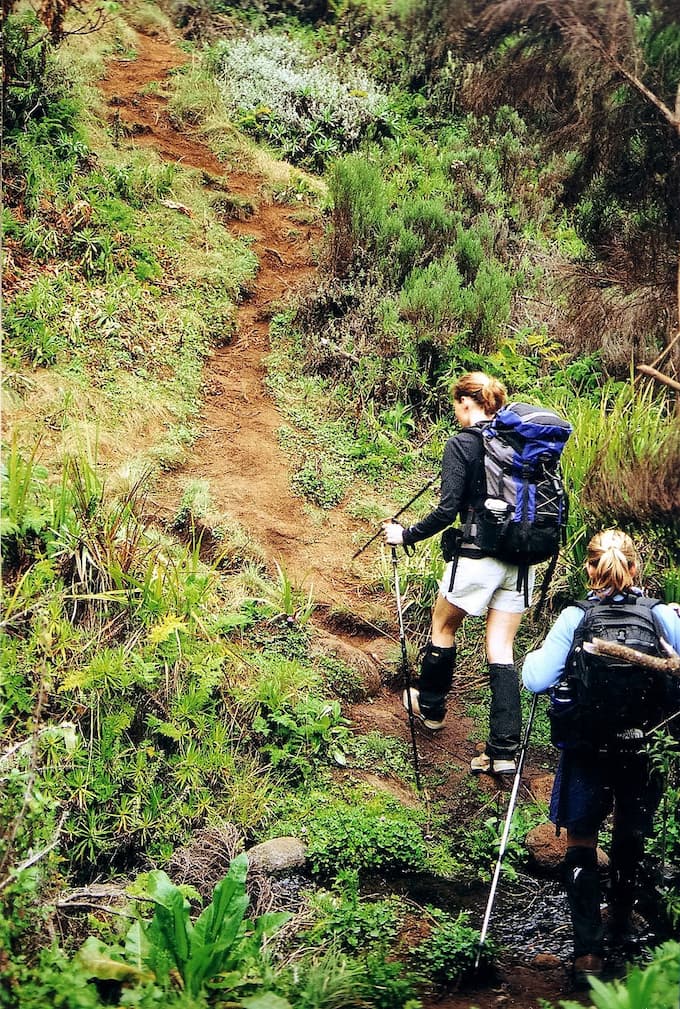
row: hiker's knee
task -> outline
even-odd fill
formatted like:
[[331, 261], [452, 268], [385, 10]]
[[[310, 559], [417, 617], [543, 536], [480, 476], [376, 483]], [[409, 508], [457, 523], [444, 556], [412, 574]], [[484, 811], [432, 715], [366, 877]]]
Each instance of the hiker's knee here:
[[447, 648], [452, 646], [457, 631], [466, 615], [464, 611], [450, 603], [442, 596], [438, 595], [433, 612], [431, 637], [434, 645]]
[[512, 664], [514, 660], [513, 650], [514, 640], [522, 618], [522, 614], [492, 609], [489, 609], [487, 618], [486, 633], [486, 650], [489, 663], [500, 664]]

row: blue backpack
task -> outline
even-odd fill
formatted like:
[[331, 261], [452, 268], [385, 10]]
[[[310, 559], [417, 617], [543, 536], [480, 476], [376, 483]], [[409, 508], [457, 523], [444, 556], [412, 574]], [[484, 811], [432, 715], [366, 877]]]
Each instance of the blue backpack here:
[[459, 553], [463, 556], [478, 556], [480, 552], [518, 566], [517, 591], [524, 589], [525, 605], [528, 605], [528, 570], [530, 565], [551, 560], [541, 591], [541, 605], [556, 565], [560, 546], [565, 542], [568, 513], [568, 496], [563, 483], [560, 468], [560, 457], [572, 430], [571, 425], [551, 409], [514, 401], [498, 412], [489, 424], [478, 430], [483, 440], [483, 469], [475, 477], [472, 502], [459, 538]]

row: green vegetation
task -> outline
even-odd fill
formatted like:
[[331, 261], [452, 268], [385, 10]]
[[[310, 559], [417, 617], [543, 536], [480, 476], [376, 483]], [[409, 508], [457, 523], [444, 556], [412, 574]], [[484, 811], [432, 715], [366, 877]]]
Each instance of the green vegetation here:
[[[661, 1009], [673, 1009], [677, 1002], [677, 993], [680, 980], [680, 947], [677, 942], [669, 941], [655, 951], [655, 955], [650, 965], [644, 969], [637, 967], [631, 969], [624, 982], [616, 981], [606, 984], [597, 979], [592, 980], [590, 996], [596, 1009], [644, 1009], [652, 1005]], [[559, 1004], [565, 1009], [575, 1009], [583, 1003], [564, 1001]]]
[[[462, 370], [481, 367], [506, 381], [512, 396], [551, 403], [575, 426], [564, 459], [571, 506], [568, 543], [551, 588], [552, 606], [581, 591], [584, 547], [595, 527], [622, 524], [641, 542], [646, 586], [655, 594], [680, 602], [677, 517], [680, 444], [673, 393], [641, 378], [633, 366], [653, 359], [670, 374], [678, 362], [669, 307], [677, 242], [677, 148], [664, 119], [634, 83], [599, 65], [588, 86], [560, 29], [516, 30], [519, 5], [503, 5], [505, 21], [481, 18], [474, 50], [448, 4], [270, 2], [252, 6], [206, 0], [168, 5], [189, 36], [189, 63], [143, 89], [186, 135], [197, 132], [229, 170], [258, 172], [257, 198], [231, 191], [228, 182], [134, 144], [120, 115], [110, 122], [94, 87], [107, 57], [138, 58], [137, 28], [172, 35], [169, 17], [153, 2], [110, 5], [97, 32], [79, 36], [79, 10], [54, 11], [50, 34], [26, 4], [9, 2], [5, 29], [3, 442], [1, 479], [0, 766], [0, 1006], [88, 1008], [108, 1005], [269, 1009], [417, 1009], [421, 998], [460, 982], [474, 963], [478, 935], [468, 915], [369, 892], [370, 882], [418, 874], [466, 886], [491, 878], [502, 825], [476, 781], [429, 803], [401, 801], [414, 785], [410, 748], [382, 730], [356, 734], [347, 707], [369, 693], [360, 672], [314, 642], [315, 599], [214, 498], [205, 476], [187, 481], [168, 508], [154, 499], [160, 473], [187, 459], [198, 432], [206, 360], [235, 336], [237, 306], [252, 293], [260, 266], [251, 241], [232, 228], [272, 202], [288, 205], [291, 228], [327, 219], [316, 281], [295, 301], [272, 305], [267, 383], [283, 418], [279, 438], [311, 524], [322, 525], [336, 508], [372, 526], [435, 474], [451, 427], [449, 385]], [[306, 843], [307, 865], [299, 915], [260, 908], [244, 849], [288, 833]], [[680, 65], [677, 22], [662, 4], [635, 8], [631, 29], [607, 51], [644, 56], [660, 101], [671, 105]], [[668, 942], [626, 980], [592, 991], [597, 1008], [667, 1006], [680, 969], [678, 944]], [[425, 634], [443, 562], [435, 541], [400, 562], [399, 575], [412, 661]], [[647, 855], [677, 863], [680, 852], [677, 750], [664, 738], [653, 745], [669, 785]], [[478, 735], [485, 715], [479, 627], [472, 621], [460, 636], [458, 683]], [[221, 870], [210, 879], [175, 880], [176, 854], [209, 829], [223, 837]], [[378, 547], [358, 589], [376, 611], [374, 627], [394, 630], [382, 602], [394, 578], [388, 555]], [[542, 806], [520, 803], [505, 860], [504, 883], [525, 864], [524, 835], [546, 815]], [[670, 927], [680, 918], [676, 892], [661, 894]], [[533, 743], [548, 759], [547, 725], [538, 715]], [[519, 646], [532, 648], [544, 627], [526, 624]], [[119, 885], [116, 900], [91, 896], [100, 881]], [[521, 84], [535, 75], [548, 106]], [[426, 783], [456, 768], [442, 759]], [[85, 892], [77, 911], [61, 897]], [[433, 490], [416, 507], [424, 514], [436, 499]], [[565, 119], [578, 106], [584, 123]]]
[[371, 79], [351, 65], [319, 64], [314, 48], [306, 52], [302, 45], [280, 33], [259, 31], [255, 36], [217, 43], [210, 55], [228, 108], [239, 126], [258, 140], [266, 141], [279, 148], [287, 159], [315, 170], [323, 170], [328, 161], [341, 152], [354, 149], [363, 139], [391, 132], [386, 97]]

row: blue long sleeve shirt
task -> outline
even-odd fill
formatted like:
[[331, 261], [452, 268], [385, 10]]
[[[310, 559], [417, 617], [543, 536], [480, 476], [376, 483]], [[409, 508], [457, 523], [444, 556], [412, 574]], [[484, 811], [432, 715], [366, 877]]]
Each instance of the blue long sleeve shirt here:
[[[574, 633], [584, 617], [584, 612], [578, 607], [568, 606], [559, 616], [547, 635], [541, 647], [526, 656], [522, 671], [522, 679], [525, 687], [535, 693], [543, 692], [555, 683], [564, 671], [566, 660], [572, 645]], [[676, 651], [680, 653], [680, 616], [674, 609], [662, 603], [653, 608], [653, 618], [660, 634]]]

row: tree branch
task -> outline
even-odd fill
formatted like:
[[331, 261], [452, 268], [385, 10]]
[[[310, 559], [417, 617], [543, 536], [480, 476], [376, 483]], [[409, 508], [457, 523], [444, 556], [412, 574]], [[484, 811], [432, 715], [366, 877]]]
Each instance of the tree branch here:
[[[568, 7], [564, 10], [562, 6], [563, 0], [551, 4], [552, 14], [561, 30], [566, 36], [579, 37], [597, 53], [603, 61], [610, 66], [657, 109], [680, 136], [680, 86], [676, 96], [675, 111], [670, 108], [634, 73], [627, 69], [613, 50], [607, 47], [592, 26], [585, 22], [576, 9]], [[633, 46], [634, 55], [638, 53]]]
[[664, 117], [680, 136], [680, 113], [672, 110], [660, 99], [635, 75], [631, 73], [616, 59], [612, 57], [608, 57], [608, 59], [614, 69], [622, 76], [641, 94], [653, 105], [661, 112]]
[[669, 673], [674, 676], [680, 678], [680, 657], [665, 641], [663, 644], [669, 652], [669, 657], [664, 659], [656, 656], [649, 656], [627, 646], [597, 638], [594, 638], [592, 642], [586, 642], [583, 646], [584, 650], [591, 654], [603, 655], [621, 659], [627, 662], [657, 671]]
[[651, 366], [642, 364], [637, 366], [638, 371], [675, 390], [676, 391], [680, 391], [680, 382], [677, 381], [664, 374]]

